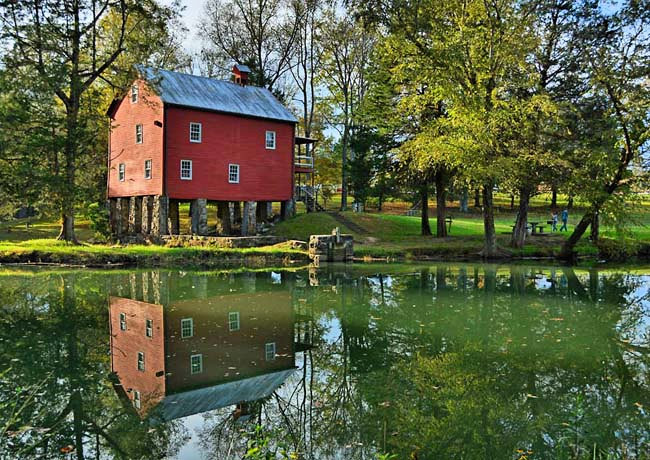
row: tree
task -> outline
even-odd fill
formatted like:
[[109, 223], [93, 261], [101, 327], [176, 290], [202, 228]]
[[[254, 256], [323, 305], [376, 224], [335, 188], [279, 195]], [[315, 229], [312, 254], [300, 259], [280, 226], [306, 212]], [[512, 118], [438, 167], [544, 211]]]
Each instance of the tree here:
[[[204, 19], [201, 24], [201, 30], [207, 42], [201, 51], [201, 55], [206, 67], [205, 72], [209, 76], [219, 75], [224, 76], [229, 75], [231, 64], [237, 63], [249, 66], [251, 70], [250, 83], [271, 90], [283, 100], [286, 95], [281, 87], [282, 79], [291, 67], [291, 61], [301, 24], [304, 18], [290, 14], [289, 2], [282, 0], [211, 0], [206, 3]], [[303, 7], [296, 7], [296, 12], [302, 15], [308, 14]]]
[[322, 34], [329, 39], [324, 43], [320, 81], [328, 92], [323, 102], [330, 108], [329, 125], [337, 131], [340, 136], [342, 173], [341, 182], [342, 189], [341, 202], [341, 210], [347, 210], [349, 171], [350, 142], [352, 133], [355, 128], [355, 117], [368, 88], [366, 71], [373, 45], [373, 38], [362, 26], [349, 16], [342, 17], [332, 8], [325, 19], [325, 26]]
[[430, 82], [438, 76], [439, 99], [445, 103], [447, 116], [442, 119], [448, 142], [447, 148], [464, 165], [474, 181], [482, 184], [485, 243], [482, 253], [486, 257], [493, 257], [499, 254], [494, 223], [493, 193], [495, 186], [504, 174], [504, 158], [509, 155], [502, 140], [502, 133], [507, 127], [497, 124], [502, 119], [497, 113], [510, 111], [509, 105], [516, 97], [513, 88], [529, 85], [523, 81], [529, 78], [529, 56], [534, 42], [531, 35], [532, 6], [518, 0], [500, 0], [488, 2], [482, 0], [437, 2], [431, 1], [413, 3], [386, 1], [366, 5], [358, 4], [362, 14], [367, 20], [380, 22], [392, 34], [410, 46], [402, 48], [406, 55], [413, 49], [410, 61], [418, 63], [417, 67]]
[[582, 137], [582, 148], [576, 150], [576, 155], [583, 154], [582, 168], [578, 168], [576, 194], [584, 198], [591, 205], [562, 247], [562, 255], [567, 258], [572, 257], [574, 248], [589, 226], [597, 223], [595, 215], [613, 215], [624, 210], [623, 200], [641, 178], [631, 167], [645, 153], [650, 122], [650, 89], [647, 83], [648, 68], [650, 68], [650, 15], [645, 2], [626, 1], [613, 13], [588, 3], [582, 8], [581, 35], [581, 56], [589, 91], [580, 102], [582, 109], [590, 111], [582, 132], [594, 134], [600, 142], [594, 149], [594, 137]]
[[[107, 74], [111, 67], [125, 50], [129, 35], [134, 29], [129, 26], [129, 20], [136, 15], [153, 27], [165, 23], [165, 19], [174, 13], [173, 9], [161, 7], [152, 0], [139, 1], [127, 0], [73, 0], [59, 1], [49, 0], [20, 2], [7, 1], [0, 3], [1, 38], [11, 46], [11, 50], [5, 61], [9, 68], [22, 69], [53, 98], [57, 99], [65, 116], [64, 126], [52, 137], [54, 141], [60, 138], [62, 146], [61, 180], [56, 182], [54, 201], [61, 215], [61, 230], [59, 238], [71, 242], [76, 242], [74, 223], [79, 190], [77, 180], [85, 158], [90, 152], [85, 147], [93, 142], [97, 135], [96, 126], [84, 115], [93, 107], [92, 97], [97, 83]], [[117, 19], [117, 30], [103, 27], [103, 21], [110, 15]]]

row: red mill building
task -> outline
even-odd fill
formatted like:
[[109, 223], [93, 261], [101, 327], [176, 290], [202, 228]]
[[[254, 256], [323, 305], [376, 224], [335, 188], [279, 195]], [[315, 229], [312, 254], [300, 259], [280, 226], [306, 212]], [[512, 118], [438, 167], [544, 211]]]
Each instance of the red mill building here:
[[[181, 233], [179, 221], [179, 202], [191, 202], [191, 234], [208, 235], [207, 202], [217, 203], [216, 234], [231, 235], [235, 220], [241, 220], [241, 235], [256, 233], [256, 221], [270, 218], [271, 202], [281, 202], [283, 218], [293, 213], [294, 177], [299, 181], [313, 176], [313, 157], [299, 155], [294, 158], [295, 145], [311, 144], [313, 140], [295, 136], [296, 117], [266, 89], [247, 85], [249, 68], [237, 64], [233, 69], [234, 81], [221, 81], [182, 73], [144, 68], [126, 96], [113, 102], [107, 113], [111, 119], [108, 168], [108, 194], [113, 234], [149, 234], [157, 236]], [[304, 199], [304, 189], [298, 197]]]
[[[148, 273], [143, 273], [132, 283], [131, 298], [110, 296], [110, 341], [112, 370], [116, 378], [118, 393], [129, 400], [141, 417], [153, 415], [155, 420], [169, 420], [237, 404], [235, 415], [247, 415], [248, 404], [271, 395], [295, 370], [294, 358], [297, 351], [304, 350], [307, 345], [297, 340], [301, 323], [294, 313], [292, 294], [284, 289], [254, 293], [255, 277], [208, 284], [205, 277], [185, 279], [162, 274], [151, 280]], [[175, 296], [168, 294], [173, 289]]]

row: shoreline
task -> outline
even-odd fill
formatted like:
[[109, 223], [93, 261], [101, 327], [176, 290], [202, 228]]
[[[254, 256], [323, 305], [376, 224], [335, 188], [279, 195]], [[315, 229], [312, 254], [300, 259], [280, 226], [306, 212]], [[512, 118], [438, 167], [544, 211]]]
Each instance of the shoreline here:
[[[149, 246], [147, 251], [141, 251], [139, 247], [122, 246], [118, 247], [104, 246], [92, 246], [92, 251], [86, 246], [67, 246], [62, 250], [50, 250], [42, 249], [0, 250], [0, 266], [58, 267], [73, 268], [114, 269], [147, 268], [185, 268], [218, 269], [284, 267], [308, 266], [311, 262], [307, 251], [273, 246], [242, 249], [219, 249], [188, 247], [172, 248], [161, 246]], [[504, 253], [503, 257], [486, 259], [477, 252], [466, 251], [438, 253], [427, 248], [411, 248], [404, 250], [386, 250], [382, 248], [365, 247], [355, 254], [354, 262], [360, 264], [373, 263], [395, 264], [417, 262], [483, 262], [502, 263], [535, 262], [554, 263], [560, 265], [573, 265], [551, 254], [521, 254]], [[576, 263], [621, 263], [620, 259], [607, 259], [595, 254], [577, 255]], [[649, 262], [650, 258], [646, 253], [625, 260], [629, 262]]]

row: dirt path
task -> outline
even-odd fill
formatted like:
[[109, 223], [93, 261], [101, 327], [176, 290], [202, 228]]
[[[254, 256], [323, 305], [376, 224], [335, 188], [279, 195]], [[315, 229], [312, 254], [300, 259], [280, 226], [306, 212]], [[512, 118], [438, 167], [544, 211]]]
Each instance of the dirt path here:
[[367, 235], [369, 232], [365, 229], [338, 212], [328, 212], [329, 215], [340, 224], [346, 227], [353, 232], [359, 235]]

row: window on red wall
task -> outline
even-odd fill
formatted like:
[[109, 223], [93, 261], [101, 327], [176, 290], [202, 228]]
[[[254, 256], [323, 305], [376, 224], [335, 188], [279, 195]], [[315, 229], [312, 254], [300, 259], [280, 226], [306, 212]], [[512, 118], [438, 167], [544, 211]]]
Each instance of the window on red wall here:
[[180, 179], [183, 180], [191, 180], [192, 178], [192, 161], [190, 160], [181, 160], [180, 167]]
[[274, 131], [266, 131], [266, 135], [265, 142], [266, 149], [276, 149], [276, 132]]
[[136, 144], [142, 144], [143, 140], [143, 127], [141, 124], [137, 124], [139, 125], [136, 125]]
[[195, 143], [201, 143], [202, 141], [202, 124], [193, 122], [191, 123], [190, 124], [190, 142]]
[[240, 173], [240, 168], [238, 164], [230, 164], [229, 167], [229, 183], [239, 183]]
[[118, 177], [119, 181], [125, 181], [125, 165], [124, 163], [120, 163], [118, 167]]
[[138, 102], [139, 94], [139, 90], [138, 85], [133, 85], [131, 88], [131, 101], [132, 103], [136, 103]]
[[152, 177], [152, 161], [150, 158], [149, 160], [145, 160], [144, 165], [144, 178], [147, 179], [151, 179]]

